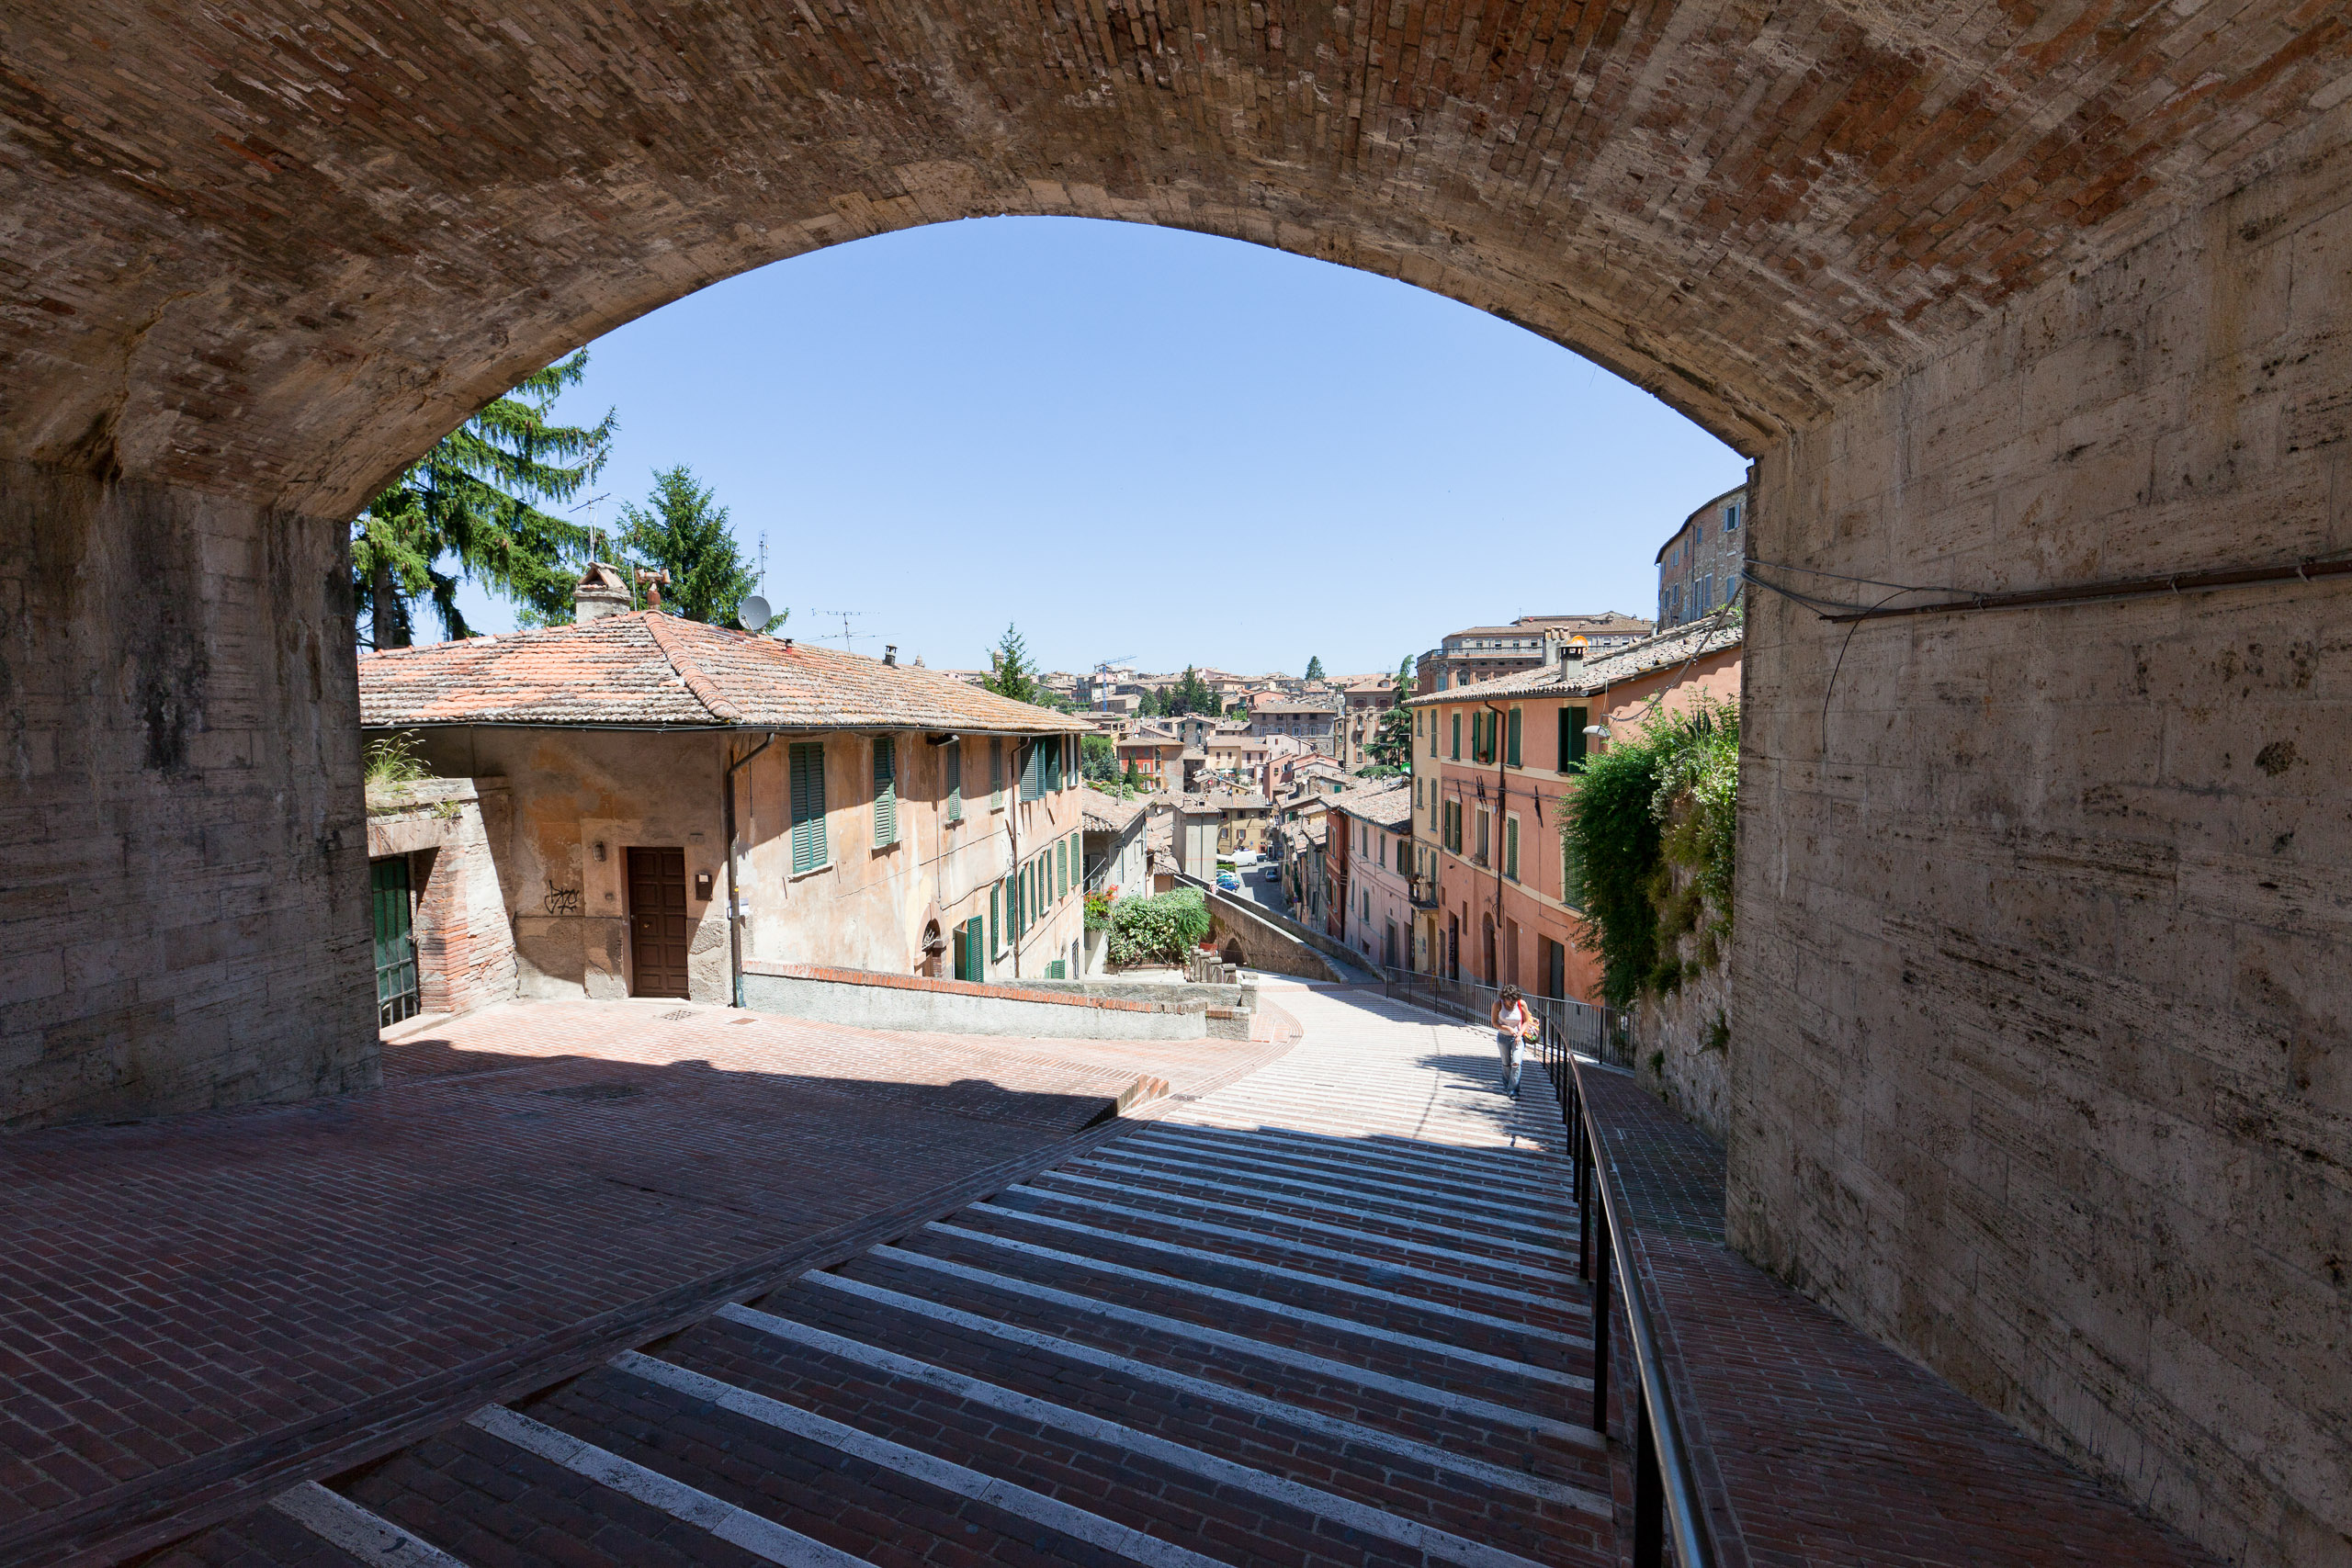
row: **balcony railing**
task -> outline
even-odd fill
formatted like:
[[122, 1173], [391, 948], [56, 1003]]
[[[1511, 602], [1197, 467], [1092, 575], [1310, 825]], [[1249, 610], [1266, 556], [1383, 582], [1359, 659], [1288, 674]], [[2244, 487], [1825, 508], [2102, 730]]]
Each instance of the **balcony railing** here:
[[1410, 878], [1409, 901], [1415, 909], [1432, 910], [1442, 907], [1438, 880], [1433, 876], [1416, 875]]

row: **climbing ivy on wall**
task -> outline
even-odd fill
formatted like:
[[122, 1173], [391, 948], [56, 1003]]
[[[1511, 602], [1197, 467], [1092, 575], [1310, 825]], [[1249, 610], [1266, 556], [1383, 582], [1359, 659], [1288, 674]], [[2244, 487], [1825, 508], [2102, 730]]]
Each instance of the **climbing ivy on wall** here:
[[1731, 927], [1736, 802], [1738, 716], [1735, 705], [1702, 704], [1687, 714], [1656, 714], [1638, 729], [1587, 761], [1561, 824], [1563, 845], [1572, 881], [1579, 884], [1587, 940], [1600, 954], [1604, 999], [1612, 1007], [1629, 1007], [1639, 996], [1670, 992], [1687, 976], [1679, 941], [1695, 931], [1701, 935], [1698, 967], [1713, 963]]

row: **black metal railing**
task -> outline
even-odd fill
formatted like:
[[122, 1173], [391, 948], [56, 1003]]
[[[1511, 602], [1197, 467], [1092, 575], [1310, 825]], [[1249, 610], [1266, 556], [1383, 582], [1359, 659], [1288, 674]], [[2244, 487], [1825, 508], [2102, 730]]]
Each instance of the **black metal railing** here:
[[[1525, 994], [1523, 998], [1542, 1027], [1528, 1047], [1528, 1063], [1542, 1066], [1557, 1080], [1557, 1058], [1566, 1051], [1579, 1050], [1606, 1059], [1621, 1053], [1625, 1015], [1581, 1001]], [[1492, 1006], [1499, 998], [1499, 988], [1478, 981], [1448, 979], [1441, 975], [1381, 966], [1384, 996], [1443, 1011], [1481, 1028], [1487, 1025]]]
[[1579, 1272], [1592, 1283], [1593, 1405], [1590, 1426], [1606, 1437], [1613, 1367], [1610, 1348], [1611, 1266], [1623, 1282], [1621, 1293], [1635, 1365], [1630, 1427], [1634, 1466], [1633, 1565], [1636, 1568], [1662, 1568], [1668, 1541], [1679, 1568], [1712, 1568], [1716, 1561], [1712, 1538], [1695, 1486], [1682, 1432], [1662, 1370], [1657, 1340], [1641, 1292], [1622, 1261], [1624, 1201], [1601, 1152], [1604, 1147], [1581, 1075], [1601, 1069], [1590, 1052], [1548, 1051], [1544, 1064], [1560, 1097], [1572, 1153], [1572, 1184], [1579, 1215]]

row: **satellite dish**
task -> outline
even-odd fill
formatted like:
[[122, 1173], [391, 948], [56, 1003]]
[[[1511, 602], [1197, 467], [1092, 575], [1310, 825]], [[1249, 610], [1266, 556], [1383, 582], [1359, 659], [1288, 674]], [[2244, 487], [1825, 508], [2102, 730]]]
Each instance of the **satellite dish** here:
[[739, 625], [747, 631], [756, 633], [762, 630], [773, 615], [771, 608], [763, 597], [753, 595], [743, 600], [738, 611]]

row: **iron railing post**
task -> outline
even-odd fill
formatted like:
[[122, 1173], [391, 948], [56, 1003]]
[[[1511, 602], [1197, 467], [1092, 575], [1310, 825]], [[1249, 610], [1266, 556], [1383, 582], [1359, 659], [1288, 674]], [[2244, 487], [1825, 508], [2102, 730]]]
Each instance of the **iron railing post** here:
[[[1610, 1285], [1611, 1238], [1604, 1213], [1594, 1226], [1592, 1284], [1592, 1379], [1594, 1397], [1591, 1425], [1594, 1430], [1607, 1436], [1610, 1384]], [[1592, 1156], [1598, 1167], [1598, 1150]]]
[[1633, 1439], [1634, 1447], [1634, 1534], [1632, 1560], [1634, 1568], [1661, 1568], [1664, 1561], [1664, 1490], [1647, 1397], [1637, 1382], [1634, 1393], [1633, 1413]]

